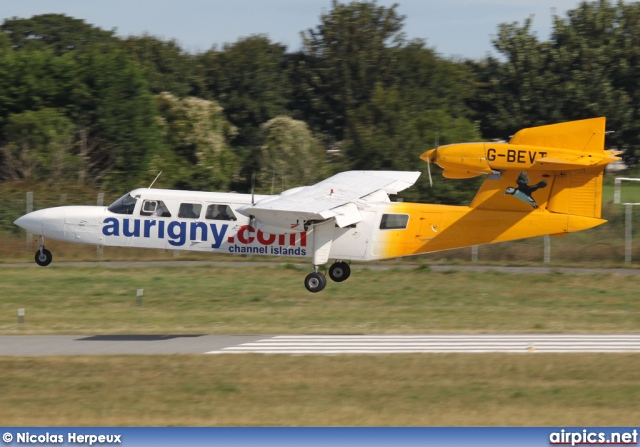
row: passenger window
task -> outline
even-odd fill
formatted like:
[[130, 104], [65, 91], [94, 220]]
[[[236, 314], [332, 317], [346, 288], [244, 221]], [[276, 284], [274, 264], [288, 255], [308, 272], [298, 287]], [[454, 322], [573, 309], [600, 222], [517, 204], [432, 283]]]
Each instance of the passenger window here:
[[183, 218], [198, 218], [200, 214], [202, 208], [201, 204], [188, 203], [184, 203], [180, 205], [178, 217]]
[[215, 205], [209, 205], [206, 212], [205, 217], [207, 219], [215, 220], [236, 221], [237, 219], [235, 215], [229, 206], [221, 204]]
[[406, 229], [407, 225], [408, 225], [409, 215], [405, 214], [384, 214], [382, 217], [379, 228], [383, 230], [394, 229]]
[[163, 201], [145, 200], [143, 203], [142, 208], [140, 214], [144, 216], [170, 217], [171, 217], [171, 214], [166, 206]]

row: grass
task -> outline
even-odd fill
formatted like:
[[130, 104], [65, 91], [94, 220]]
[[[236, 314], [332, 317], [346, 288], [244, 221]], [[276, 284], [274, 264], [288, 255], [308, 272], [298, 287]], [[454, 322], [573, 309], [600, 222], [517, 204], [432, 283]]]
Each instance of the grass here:
[[[468, 332], [640, 332], [640, 303], [637, 298], [637, 277], [611, 274], [579, 275], [558, 274], [542, 275], [513, 275], [496, 272], [468, 272], [452, 269], [442, 272], [395, 268], [383, 271], [356, 269], [349, 280], [339, 284], [331, 282], [323, 292], [312, 295], [304, 289], [302, 281], [306, 272], [290, 265], [269, 267], [233, 266], [145, 267], [105, 268], [99, 264], [91, 267], [60, 266], [40, 267], [1, 267], [2, 297], [0, 301], [0, 334], [115, 334], [305, 333], [425, 333]], [[17, 325], [17, 311], [20, 307], [26, 310], [25, 325]], [[143, 306], [136, 306], [136, 289], [144, 289]]]
[[4, 425], [164, 426], [169, 425], [204, 426], [493, 426], [517, 425], [532, 426], [631, 426], [637, 424], [640, 407], [640, 356], [620, 354], [533, 354], [511, 355], [494, 354], [472, 355], [448, 354], [417, 355], [265, 356], [248, 354], [223, 356], [124, 356], [100, 357], [0, 358], [0, 406]]

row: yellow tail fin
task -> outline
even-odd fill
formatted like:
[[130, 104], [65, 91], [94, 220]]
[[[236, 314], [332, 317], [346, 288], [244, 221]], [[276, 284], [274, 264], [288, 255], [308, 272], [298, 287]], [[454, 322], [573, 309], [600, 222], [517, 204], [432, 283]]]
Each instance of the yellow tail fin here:
[[[602, 189], [603, 175], [605, 164], [600, 164], [571, 170], [553, 169], [553, 163], [541, 164], [542, 170], [534, 165], [525, 170], [504, 170], [499, 177], [489, 176], [484, 182], [469, 207], [481, 209], [504, 210], [529, 212], [539, 210], [572, 215], [597, 218], [601, 218]], [[536, 146], [543, 148], [567, 149], [584, 153], [604, 154], [605, 118], [590, 119], [523, 129], [516, 133], [508, 145]]]

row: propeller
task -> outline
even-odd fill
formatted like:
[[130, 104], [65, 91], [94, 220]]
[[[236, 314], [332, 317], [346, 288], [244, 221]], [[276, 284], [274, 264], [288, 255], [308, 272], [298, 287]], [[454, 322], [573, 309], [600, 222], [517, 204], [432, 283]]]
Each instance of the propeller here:
[[431, 163], [435, 163], [437, 156], [437, 150], [439, 146], [439, 133], [440, 132], [436, 131], [436, 137], [434, 143], [434, 149], [427, 151], [420, 157], [427, 162], [428, 174], [431, 189], [433, 186], [433, 182], [430, 167]]
[[428, 175], [430, 185], [431, 189], [433, 187], [433, 183], [432, 178], [430, 167], [431, 163], [430, 161], [427, 161]]

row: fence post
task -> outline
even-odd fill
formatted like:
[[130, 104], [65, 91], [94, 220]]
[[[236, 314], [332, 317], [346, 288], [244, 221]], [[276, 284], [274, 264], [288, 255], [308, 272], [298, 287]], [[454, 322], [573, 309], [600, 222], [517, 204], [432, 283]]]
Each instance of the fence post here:
[[550, 263], [551, 259], [551, 251], [550, 236], [545, 234], [544, 239], [544, 263]]
[[478, 245], [474, 245], [471, 247], [472, 255], [472, 262], [478, 262]]

